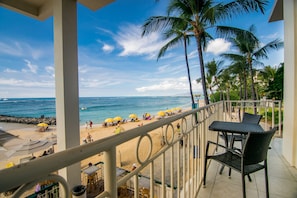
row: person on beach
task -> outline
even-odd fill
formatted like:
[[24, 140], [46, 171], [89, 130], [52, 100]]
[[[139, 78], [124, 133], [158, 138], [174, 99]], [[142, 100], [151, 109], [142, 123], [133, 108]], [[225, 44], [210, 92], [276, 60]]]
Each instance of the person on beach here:
[[133, 163], [131, 171], [134, 171], [137, 167], [135, 163]]
[[92, 129], [92, 128], [93, 123], [91, 119], [89, 122], [90, 129]]
[[90, 134], [89, 132], [86, 138], [87, 142], [92, 142], [93, 140], [91, 135]]
[[118, 134], [119, 133], [125, 131], [125, 129], [121, 126], [119, 125], [121, 124], [117, 124], [116, 128], [115, 129], [114, 133]]
[[88, 122], [86, 122], [85, 124], [85, 128], [87, 131], [88, 127]]

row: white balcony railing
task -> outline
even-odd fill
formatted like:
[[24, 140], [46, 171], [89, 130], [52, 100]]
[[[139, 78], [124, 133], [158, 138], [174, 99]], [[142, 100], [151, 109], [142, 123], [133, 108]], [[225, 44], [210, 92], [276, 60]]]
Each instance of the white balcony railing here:
[[[98, 177], [100, 181], [95, 185], [102, 185], [95, 197], [114, 197], [121, 196], [120, 192], [132, 194], [137, 197], [143, 193], [143, 188], [147, 189], [150, 197], [195, 197], [200, 189], [203, 171], [203, 163], [206, 143], [208, 139], [217, 140], [217, 133], [209, 132], [208, 127], [211, 122], [215, 120], [230, 120], [239, 121], [243, 111], [253, 111], [255, 103], [257, 112], [263, 115], [262, 123], [265, 129], [278, 125], [279, 127], [278, 135], [281, 135], [281, 101], [264, 101], [229, 101], [214, 103], [200, 108], [177, 114], [141, 127], [135, 128], [120, 134], [59, 152], [40, 158], [6, 169], [0, 170], [0, 192], [7, 192], [18, 187], [18, 190], [14, 191], [13, 197], [22, 197], [24, 193], [28, 194], [37, 183], [45, 180], [49, 180], [59, 183], [60, 191], [59, 197], [70, 197], [71, 191], [66, 181], [58, 175], [53, 175], [52, 173], [95, 155], [103, 154], [103, 161], [96, 163], [100, 170]], [[134, 171], [128, 171], [121, 169], [121, 162], [117, 152], [117, 146], [137, 138], [137, 142], [134, 155], [140, 165]], [[154, 130], [162, 128], [161, 139], [152, 138]], [[162, 145], [161, 149], [155, 151], [156, 140]], [[270, 112], [272, 114], [273, 120], [270, 124], [267, 119]], [[178, 122], [181, 126], [179, 131], [175, 126]], [[274, 122], [276, 115], [280, 121]], [[146, 155], [138, 155], [143, 152]], [[142, 159], [141, 156], [147, 156]]]

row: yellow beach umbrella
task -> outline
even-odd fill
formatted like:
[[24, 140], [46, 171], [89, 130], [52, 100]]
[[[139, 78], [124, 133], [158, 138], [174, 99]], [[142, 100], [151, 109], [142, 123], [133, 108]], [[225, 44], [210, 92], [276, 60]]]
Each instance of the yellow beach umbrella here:
[[138, 118], [139, 117], [135, 114], [131, 114], [130, 113], [129, 118], [134, 119]]
[[112, 119], [115, 121], [121, 121], [123, 119], [121, 118], [123, 117], [117, 116]]
[[105, 121], [107, 123], [112, 123], [113, 122], [113, 118], [106, 118]]
[[158, 114], [159, 116], [164, 117], [165, 116], [165, 112], [163, 111], [159, 111]]
[[171, 113], [173, 112], [169, 109], [168, 108], [165, 112], [169, 115], [173, 114]]
[[41, 127], [48, 127], [48, 124], [44, 123], [40, 123], [36, 126]]

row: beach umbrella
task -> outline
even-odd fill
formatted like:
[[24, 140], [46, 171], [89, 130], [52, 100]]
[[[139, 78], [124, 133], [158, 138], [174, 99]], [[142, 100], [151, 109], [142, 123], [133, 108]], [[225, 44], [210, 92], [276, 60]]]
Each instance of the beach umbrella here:
[[58, 144], [57, 143], [57, 135], [56, 135], [52, 133], [50, 136], [46, 137], [46, 140], [51, 143], [52, 143], [52, 145]]
[[5, 148], [1, 147], [0, 148], [0, 161], [4, 161], [8, 159], [9, 158], [8, 155], [9, 157], [7, 150]]
[[159, 116], [164, 117], [165, 116], [165, 112], [163, 111], [159, 111], [158, 114]]
[[183, 111], [182, 110], [182, 108], [180, 107], [176, 107], [176, 110], [179, 112]]
[[46, 127], [44, 128], [48, 127], [48, 124], [44, 123], [40, 123], [36, 125], [39, 127]]
[[121, 121], [123, 119], [119, 116], [117, 116], [112, 119], [115, 121]]
[[112, 123], [114, 121], [113, 118], [108, 118], [104, 120], [106, 121], [104, 122], [108, 123]]
[[[14, 139], [18, 139], [18, 137], [7, 132], [0, 129], [0, 149], [1, 147], [2, 146], [9, 141]], [[1, 152], [1, 148], [0, 150]]]
[[173, 112], [169, 109], [168, 108], [165, 112], [166, 114], [171, 115], [172, 113]]
[[52, 143], [46, 140], [29, 140], [27, 141], [21, 145], [15, 148], [14, 152], [8, 157], [16, 156], [32, 154], [39, 151], [46, 149], [53, 145]]
[[139, 117], [135, 114], [131, 114], [130, 113], [129, 118], [134, 119], [138, 118]]

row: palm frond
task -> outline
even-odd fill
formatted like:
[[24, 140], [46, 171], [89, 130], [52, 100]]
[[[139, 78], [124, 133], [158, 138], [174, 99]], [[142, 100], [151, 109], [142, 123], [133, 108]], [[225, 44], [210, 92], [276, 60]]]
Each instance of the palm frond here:
[[252, 11], [261, 12], [263, 15], [265, 11], [265, 7], [268, 5], [269, 1], [267, 0], [235, 0], [233, 1], [228, 3], [224, 5], [224, 7], [225, 11], [233, 15], [234, 16], [240, 14], [254, 12]]
[[276, 39], [272, 41], [263, 46], [253, 53], [254, 57], [258, 59], [259, 58], [268, 58], [268, 53], [271, 49], [272, 50], [278, 49], [283, 47], [284, 43], [279, 39]]
[[142, 27], [142, 36], [147, 35], [153, 32], [165, 30], [164, 29], [170, 28], [173, 23], [183, 22], [182, 21], [181, 19], [177, 17], [165, 16], [153, 16], [146, 20]]
[[181, 35], [177, 37], [175, 37], [164, 45], [160, 50], [158, 54], [157, 60], [159, 60], [160, 57], [164, 56], [166, 51], [169, 49], [174, 47], [178, 45], [179, 42], [183, 42], [183, 36]]

